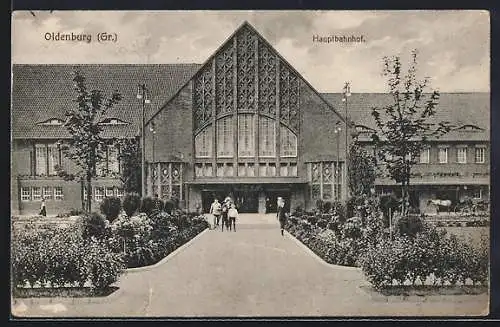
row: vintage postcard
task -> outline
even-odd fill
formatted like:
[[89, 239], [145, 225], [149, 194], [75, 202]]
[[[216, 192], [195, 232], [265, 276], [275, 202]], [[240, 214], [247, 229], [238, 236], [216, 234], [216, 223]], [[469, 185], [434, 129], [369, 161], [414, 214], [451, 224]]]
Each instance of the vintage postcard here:
[[12, 21], [11, 194], [12, 317], [58, 317], [243, 318], [399, 316], [483, 316], [489, 313], [490, 143], [490, 19], [488, 11], [59, 11], [13, 11]]

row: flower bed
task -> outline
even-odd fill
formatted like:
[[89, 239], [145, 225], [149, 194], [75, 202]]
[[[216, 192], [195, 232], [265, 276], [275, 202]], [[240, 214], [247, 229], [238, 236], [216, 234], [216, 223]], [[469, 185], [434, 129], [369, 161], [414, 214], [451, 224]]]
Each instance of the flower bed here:
[[17, 224], [12, 229], [12, 259], [13, 295], [17, 297], [30, 296], [64, 295], [79, 296], [100, 296], [110, 293], [111, 285], [117, 281], [124, 268], [145, 266], [154, 264], [207, 228], [208, 224], [204, 218], [186, 214], [177, 209], [170, 214], [156, 209], [148, 215], [143, 212], [130, 217], [123, 213], [111, 223], [97, 213], [83, 215], [76, 221], [63, 228], [55, 224], [46, 224], [42, 225], [33, 223]]
[[469, 242], [423, 221], [418, 217], [405, 217], [395, 221], [393, 234], [389, 232], [381, 213], [367, 205], [359, 210], [362, 214], [360, 218], [354, 217], [344, 221], [339, 216], [328, 214], [303, 215], [299, 217], [291, 217], [286, 227], [290, 233], [328, 263], [347, 266], [356, 266], [361, 268], [370, 283], [378, 290], [390, 288], [433, 287], [443, 289], [450, 287], [481, 286], [486, 288], [488, 281], [488, 267], [489, 263], [487, 234], [482, 238], [479, 245]]

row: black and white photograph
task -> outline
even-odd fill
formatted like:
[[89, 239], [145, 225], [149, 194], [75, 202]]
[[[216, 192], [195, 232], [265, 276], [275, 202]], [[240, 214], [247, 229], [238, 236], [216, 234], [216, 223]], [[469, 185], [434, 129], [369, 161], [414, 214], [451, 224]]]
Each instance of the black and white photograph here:
[[200, 318], [204, 319], [368, 317], [470, 317], [490, 314], [490, 12], [483, 10], [379, 10], [341, 11], [337, 10], [53, 11], [13, 11], [12, 16], [11, 81], [10, 262], [11, 318]]

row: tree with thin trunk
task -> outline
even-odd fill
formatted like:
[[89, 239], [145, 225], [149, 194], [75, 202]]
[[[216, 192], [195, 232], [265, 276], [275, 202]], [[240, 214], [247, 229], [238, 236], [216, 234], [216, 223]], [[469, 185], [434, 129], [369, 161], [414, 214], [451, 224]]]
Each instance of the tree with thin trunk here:
[[122, 165], [123, 170], [120, 178], [126, 193], [140, 193], [141, 189], [141, 155], [140, 142], [136, 139], [122, 139], [118, 141], [120, 149], [120, 154], [119, 158]]
[[385, 165], [390, 176], [395, 182], [401, 185], [402, 215], [406, 215], [408, 209], [410, 181], [412, 167], [417, 163], [417, 158], [421, 151], [428, 145], [430, 140], [434, 140], [449, 132], [452, 127], [451, 122], [444, 121], [436, 122], [434, 118], [439, 100], [439, 92], [435, 90], [428, 92], [430, 78], [426, 77], [421, 80], [417, 78], [417, 50], [412, 50], [411, 58], [407, 72], [403, 76], [400, 56], [383, 57], [383, 75], [387, 80], [391, 102], [390, 104], [380, 108], [374, 106], [371, 113], [376, 123], [376, 129], [372, 136], [379, 157]]
[[68, 174], [59, 168], [59, 175], [65, 176], [67, 180], [74, 179], [78, 176], [85, 181], [86, 188], [87, 192], [86, 197], [86, 211], [91, 213], [92, 185], [92, 179], [96, 177], [96, 166], [104, 161], [107, 146], [113, 144], [114, 139], [106, 139], [101, 136], [103, 128], [99, 121], [103, 118], [107, 111], [121, 100], [121, 95], [115, 90], [110, 97], [106, 97], [102, 91], [93, 89], [89, 91], [86, 85], [85, 78], [80, 71], [75, 70], [73, 79], [76, 96], [74, 100], [76, 106], [66, 112], [67, 121], [65, 125], [71, 136], [70, 139], [63, 143], [61, 147], [63, 153], [66, 157], [74, 162], [81, 170], [75, 174]]

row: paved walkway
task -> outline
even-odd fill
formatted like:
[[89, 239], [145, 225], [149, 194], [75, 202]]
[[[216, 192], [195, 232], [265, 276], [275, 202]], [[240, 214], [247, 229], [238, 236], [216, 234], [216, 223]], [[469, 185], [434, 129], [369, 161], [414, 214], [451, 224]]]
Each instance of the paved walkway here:
[[207, 230], [175, 255], [155, 267], [126, 273], [117, 285], [121, 288], [107, 298], [83, 299], [24, 299], [15, 301], [14, 308], [22, 316], [91, 317], [227, 317], [324, 316], [412, 315], [451, 315], [484, 314], [488, 301], [487, 295], [416, 298], [384, 297], [375, 295], [364, 288], [368, 285], [359, 269], [328, 265], [313, 255], [289, 235], [281, 237], [275, 215], [242, 215], [235, 232]]

